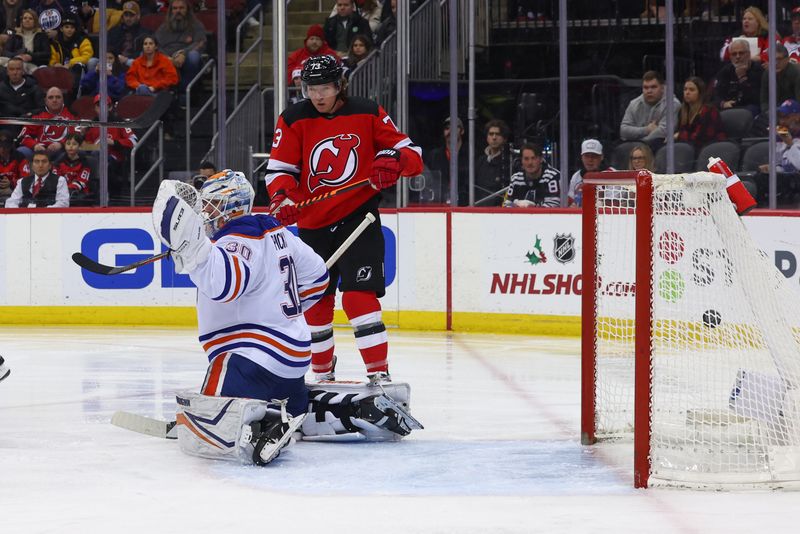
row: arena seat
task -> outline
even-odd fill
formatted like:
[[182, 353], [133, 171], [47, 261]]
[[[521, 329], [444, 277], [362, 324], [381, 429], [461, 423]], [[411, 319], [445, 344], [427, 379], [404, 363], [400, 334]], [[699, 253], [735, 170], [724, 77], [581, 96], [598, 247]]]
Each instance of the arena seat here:
[[[692, 172], [695, 162], [695, 150], [693, 146], [687, 143], [677, 141], [674, 145], [674, 163], [675, 165], [674, 172], [679, 173]], [[666, 145], [659, 149], [655, 155], [655, 169], [657, 173], [666, 173], [666, 154]]]
[[733, 170], [739, 167], [740, 149], [737, 143], [730, 141], [713, 142], [703, 147], [698, 155], [694, 171], [707, 171], [707, 165], [710, 157], [718, 157], [725, 161]]

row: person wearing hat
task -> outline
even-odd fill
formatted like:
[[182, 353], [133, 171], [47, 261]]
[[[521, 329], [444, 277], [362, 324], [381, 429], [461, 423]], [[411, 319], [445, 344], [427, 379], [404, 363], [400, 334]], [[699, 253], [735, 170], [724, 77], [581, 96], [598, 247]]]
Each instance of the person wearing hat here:
[[523, 171], [513, 174], [503, 202], [503, 207], [545, 207], [549, 208], [560, 207], [561, 203], [561, 177], [560, 172], [548, 163], [544, 158], [542, 148], [536, 144], [526, 143], [521, 146], [520, 153]]
[[582, 167], [572, 175], [567, 195], [568, 206], [574, 206], [578, 207], [582, 206], [582, 188], [583, 176], [589, 172], [598, 172], [615, 169], [605, 164], [603, 160], [603, 147], [599, 140], [595, 139], [587, 139], [582, 142], [581, 147], [581, 159]]
[[76, 18], [71, 16], [67, 16], [62, 19], [58, 38], [52, 41], [50, 46], [51, 50], [50, 66], [66, 68], [71, 70], [75, 78], [73, 86], [77, 88], [90, 60], [94, 54], [92, 43], [79, 27]]
[[759, 62], [753, 61], [750, 56], [749, 45], [744, 39], [736, 39], [731, 44], [729, 48], [730, 61], [723, 66], [717, 74], [714, 89], [713, 101], [719, 109], [744, 108], [749, 110], [755, 118], [760, 112], [759, 92], [762, 77], [764, 70]]
[[127, 68], [131, 65], [135, 58], [141, 54], [143, 38], [151, 34], [150, 31], [142, 27], [140, 23], [140, 8], [138, 3], [134, 1], [126, 1], [122, 7], [122, 16], [120, 24], [108, 31], [108, 48], [117, 58], [119, 62]]
[[[776, 153], [776, 171], [780, 173], [800, 174], [800, 101], [793, 99], [787, 99], [777, 108], [778, 118]], [[760, 172], [769, 173], [769, 165], [766, 163], [760, 166]]]
[[[450, 116], [443, 121], [442, 145], [427, 152], [423, 156], [428, 169], [441, 177], [441, 193], [443, 197], [448, 199], [448, 203], [455, 205], [449, 198], [450, 185]], [[464, 128], [462, 120], [457, 117], [457, 122], [458, 174], [457, 178], [458, 184], [458, 200], [457, 205], [464, 206], [469, 204], [468, 172], [469, 166], [469, 152], [463, 142]]]
[[4, 203], [6, 199], [10, 197], [17, 182], [21, 177], [30, 173], [28, 162], [21, 154], [14, 149], [12, 135], [5, 131], [0, 131], [0, 203]]
[[296, 50], [289, 55], [287, 62], [287, 71], [296, 87], [300, 87], [301, 82], [300, 77], [303, 66], [310, 57], [314, 57], [322, 55], [329, 55], [338, 59], [336, 52], [327, 44], [322, 26], [318, 24], [309, 26], [303, 47]]

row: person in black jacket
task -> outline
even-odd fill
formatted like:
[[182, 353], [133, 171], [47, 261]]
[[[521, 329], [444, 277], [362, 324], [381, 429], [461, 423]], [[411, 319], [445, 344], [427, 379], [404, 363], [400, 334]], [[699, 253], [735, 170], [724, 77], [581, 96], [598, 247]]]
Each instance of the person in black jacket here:
[[354, 36], [358, 34], [364, 34], [371, 37], [372, 33], [368, 21], [362, 17], [356, 12], [355, 7], [354, 0], [336, 0], [336, 7], [337, 15], [328, 18], [324, 25], [324, 30], [326, 41], [340, 56], [346, 55]]
[[143, 38], [151, 34], [151, 32], [140, 25], [140, 9], [138, 3], [134, 1], [128, 1], [123, 4], [123, 12], [120, 24], [109, 30], [108, 35], [109, 50], [116, 55], [119, 62], [127, 68], [132, 64], [133, 60], [141, 54]]
[[24, 75], [24, 65], [22, 60], [18, 58], [13, 58], [8, 61], [6, 68], [7, 77], [0, 84], [0, 115], [15, 117], [29, 117], [43, 109], [44, 105], [44, 96], [35, 79]]
[[[10, 58], [19, 57], [24, 61], [25, 73], [30, 74], [39, 66], [48, 65], [51, 55], [49, 36], [40, 28], [36, 11], [29, 9], [25, 9], [20, 17], [20, 26], [16, 29], [16, 33], [9, 38], [3, 49], [3, 57], [0, 57], [0, 67], [5, 66]], [[32, 37], [32, 49], [28, 49], [25, 44], [25, 36]]]
[[[442, 136], [443, 142], [441, 146], [425, 152], [424, 160], [426, 165], [426, 174], [430, 173], [434, 191], [432, 202], [437, 203], [445, 201], [451, 205], [455, 205], [450, 199], [450, 151], [449, 147], [450, 125], [450, 117], [444, 120]], [[469, 157], [468, 148], [463, 138], [464, 134], [463, 122], [457, 118], [458, 146], [457, 182], [458, 206], [465, 206], [469, 204], [468, 172], [469, 168]], [[436, 186], [439, 180], [440, 187]], [[424, 201], [424, 197], [419, 200]]]

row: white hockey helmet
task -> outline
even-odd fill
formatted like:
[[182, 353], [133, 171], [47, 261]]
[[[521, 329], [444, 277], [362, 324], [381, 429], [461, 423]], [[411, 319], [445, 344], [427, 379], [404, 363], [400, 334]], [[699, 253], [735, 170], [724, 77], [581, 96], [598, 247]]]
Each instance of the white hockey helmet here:
[[251, 213], [253, 205], [255, 193], [247, 177], [241, 172], [226, 169], [211, 176], [204, 183], [200, 191], [200, 195], [202, 206], [202, 213], [206, 221], [207, 234], [212, 235], [229, 221], [235, 218]]

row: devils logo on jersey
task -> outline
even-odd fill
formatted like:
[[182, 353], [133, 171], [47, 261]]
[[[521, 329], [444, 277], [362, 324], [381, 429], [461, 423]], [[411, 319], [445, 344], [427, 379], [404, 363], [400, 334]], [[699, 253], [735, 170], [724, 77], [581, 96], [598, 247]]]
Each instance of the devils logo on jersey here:
[[315, 145], [309, 154], [309, 164], [308, 189], [312, 192], [322, 186], [329, 186], [334, 187], [342, 185], [349, 181], [356, 173], [358, 166], [358, 155], [355, 149], [361, 144], [358, 136], [350, 134], [341, 134], [334, 137], [326, 138]]

